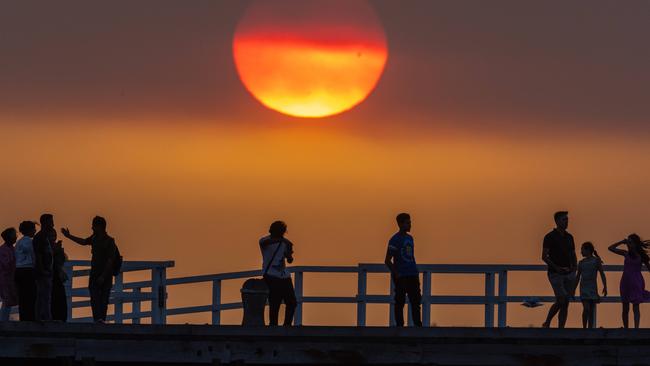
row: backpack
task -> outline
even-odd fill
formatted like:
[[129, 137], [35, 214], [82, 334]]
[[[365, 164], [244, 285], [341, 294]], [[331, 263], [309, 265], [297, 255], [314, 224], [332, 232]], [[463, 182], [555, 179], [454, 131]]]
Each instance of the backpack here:
[[119, 275], [121, 272], [121, 270], [123, 262], [123, 258], [120, 253], [119, 249], [115, 243], [115, 251], [116, 249], [113, 265], [113, 270], [112, 274], [115, 276]]

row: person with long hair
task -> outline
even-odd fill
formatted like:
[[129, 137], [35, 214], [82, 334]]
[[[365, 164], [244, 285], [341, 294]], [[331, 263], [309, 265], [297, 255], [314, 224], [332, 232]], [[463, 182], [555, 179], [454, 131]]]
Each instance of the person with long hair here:
[[[643, 264], [650, 272], [650, 258], [647, 252], [650, 242], [644, 241], [636, 234], [631, 234], [626, 238], [609, 246], [609, 250], [614, 253], [619, 255], [624, 256], [624, 269], [620, 284], [620, 294], [622, 302], [622, 319], [624, 328], [629, 328], [629, 308], [630, 302], [633, 306], [634, 320], [634, 327], [639, 329], [640, 319], [640, 303], [646, 302], [650, 302], [650, 292], [645, 290], [645, 282], [641, 272]], [[627, 246], [627, 251], [618, 247], [624, 244]]]
[[297, 306], [297, 302], [293, 285], [290, 274], [286, 267], [286, 262], [293, 263], [294, 259], [293, 252], [293, 244], [285, 236], [287, 229], [287, 225], [282, 221], [275, 221], [270, 226], [269, 231], [269, 235], [263, 237], [259, 240], [259, 244], [263, 261], [262, 269], [263, 273], [263, 277], [269, 289], [269, 322], [270, 326], [277, 326], [279, 322], [279, 312], [282, 301], [285, 303], [285, 312], [283, 326], [291, 326], [293, 321], [295, 310]]
[[603, 263], [594, 246], [591, 242], [586, 242], [582, 244], [581, 251], [583, 258], [578, 264], [576, 284], [580, 284], [580, 298], [583, 305], [582, 320], [583, 328], [595, 328], [594, 322], [595, 318], [596, 304], [600, 301], [600, 297], [598, 293], [597, 278], [597, 274], [600, 273], [601, 280], [603, 284], [603, 296], [607, 296], [607, 288], [606, 277], [601, 263]]

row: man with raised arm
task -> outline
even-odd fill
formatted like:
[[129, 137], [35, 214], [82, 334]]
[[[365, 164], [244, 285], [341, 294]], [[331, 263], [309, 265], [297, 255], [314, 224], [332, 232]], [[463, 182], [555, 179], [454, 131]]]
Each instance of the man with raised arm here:
[[92, 312], [94, 321], [98, 323], [104, 323], [106, 320], [106, 316], [112, 284], [112, 278], [118, 254], [118, 250], [114, 239], [108, 235], [106, 230], [107, 222], [103, 217], [97, 216], [92, 220], [92, 228], [93, 234], [87, 238], [82, 238], [72, 235], [67, 228], [62, 228], [61, 231], [65, 237], [80, 245], [90, 245], [92, 254], [89, 287]]
[[559, 312], [558, 319], [558, 328], [564, 328], [566, 323], [570, 298], [572, 297], [575, 289], [575, 284], [577, 265], [574, 240], [573, 236], [567, 231], [569, 220], [567, 211], [559, 211], [554, 214], [554, 219], [556, 227], [544, 237], [542, 255], [542, 259], [548, 266], [547, 276], [553, 289], [556, 301], [550, 308], [546, 319], [542, 326], [548, 328], [554, 316]]
[[407, 294], [411, 306], [413, 322], [415, 326], [422, 327], [421, 314], [421, 295], [419, 275], [414, 255], [414, 242], [413, 238], [409, 233], [411, 229], [411, 219], [409, 214], [405, 213], [400, 213], [396, 218], [399, 229], [397, 233], [393, 235], [389, 242], [385, 260], [385, 263], [388, 267], [395, 285], [395, 302], [394, 311], [396, 326], [400, 327], [404, 326], [404, 313], [403, 311]]

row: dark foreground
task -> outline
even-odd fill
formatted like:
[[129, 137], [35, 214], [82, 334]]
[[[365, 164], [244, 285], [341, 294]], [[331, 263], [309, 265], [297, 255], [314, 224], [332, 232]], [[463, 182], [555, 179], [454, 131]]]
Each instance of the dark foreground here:
[[311, 364], [494, 365], [558, 366], [581, 365], [650, 365], [650, 330], [599, 329], [590, 331], [571, 329], [563, 331], [525, 328], [444, 328], [402, 329], [375, 327], [360, 328], [350, 327], [247, 328], [235, 326], [166, 325], [137, 325], [49, 324], [9, 322], [0, 324], [0, 365], [187, 365], [196, 364], [307, 365]]

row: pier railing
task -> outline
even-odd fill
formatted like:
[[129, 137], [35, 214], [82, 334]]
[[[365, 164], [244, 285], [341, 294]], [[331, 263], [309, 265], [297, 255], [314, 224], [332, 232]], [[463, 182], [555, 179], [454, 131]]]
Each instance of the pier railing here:
[[[155, 324], [165, 324], [168, 316], [186, 314], [211, 313], [211, 324], [221, 325], [221, 312], [242, 308], [242, 302], [222, 302], [222, 282], [230, 280], [238, 280], [261, 276], [260, 270], [171, 278], [167, 278], [167, 269], [174, 266], [174, 261], [155, 262], [124, 262], [123, 272], [147, 271], [151, 278], [143, 281], [125, 282], [122, 274], [117, 276], [110, 301], [114, 306], [114, 310], [107, 319], [121, 324], [126, 319], [138, 324], [144, 318]], [[519, 303], [535, 297], [541, 303], [554, 303], [554, 297], [538, 295], [513, 296], [508, 294], [508, 276], [523, 272], [535, 272], [546, 278], [546, 265], [448, 264], [425, 264], [419, 266], [422, 290], [422, 314], [424, 327], [431, 325], [431, 305], [482, 305], [484, 309], [484, 327], [505, 327], [507, 323], [507, 303]], [[371, 304], [389, 304], [389, 322], [393, 325], [393, 287], [385, 265], [361, 263], [356, 266], [296, 266], [288, 268], [293, 276], [298, 305], [295, 313], [294, 324], [303, 325], [303, 304], [311, 303], [326, 304], [356, 304], [357, 326], [366, 326], [366, 305]], [[348, 296], [304, 296], [304, 275], [307, 273], [349, 274], [357, 279], [357, 292]], [[432, 274], [482, 275], [484, 279], [484, 291], [478, 294], [458, 295], [432, 295]], [[73, 321], [91, 321], [90, 317], [72, 318], [72, 308], [86, 308], [90, 306], [88, 289], [74, 286], [77, 278], [88, 276], [90, 261], [68, 261], [66, 269], [71, 280], [67, 284], [69, 318]], [[167, 306], [167, 287], [210, 282], [212, 290], [210, 303], [171, 308]], [[386, 274], [386, 294], [369, 294], [367, 290], [368, 274]], [[619, 272], [623, 270], [623, 265], [605, 265], [605, 272]], [[601, 299], [604, 303], [620, 302], [620, 296], [608, 296]], [[126, 314], [123, 310], [124, 304], [131, 304], [131, 311]], [[142, 310], [142, 303], [150, 303], [149, 310]]]

